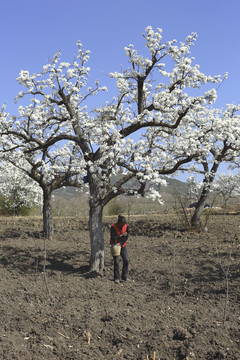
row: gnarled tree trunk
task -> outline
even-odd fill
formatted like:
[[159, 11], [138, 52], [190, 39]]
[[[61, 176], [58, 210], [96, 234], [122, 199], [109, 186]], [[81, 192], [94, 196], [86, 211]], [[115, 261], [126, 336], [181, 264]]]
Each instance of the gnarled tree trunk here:
[[43, 189], [43, 234], [44, 238], [48, 239], [52, 239], [51, 238], [53, 234], [53, 227], [52, 210], [51, 197], [52, 193], [50, 189]]
[[91, 247], [90, 264], [90, 271], [95, 271], [101, 273], [104, 268], [104, 242], [102, 216], [103, 218], [103, 209], [104, 205], [101, 196], [101, 182], [97, 177], [93, 175], [89, 171], [88, 175], [89, 187], [90, 194], [89, 207], [90, 207], [89, 214], [90, 243]]
[[90, 230], [91, 255], [90, 258], [90, 270], [93, 271], [102, 272], [104, 268], [104, 241], [102, 221], [103, 207], [101, 204], [94, 204], [94, 201], [90, 200], [89, 226]]
[[[201, 214], [204, 208], [205, 203], [208, 196], [210, 192], [210, 188], [215, 178], [220, 162], [221, 161], [215, 161], [211, 169], [210, 174], [207, 178], [205, 174], [205, 179], [204, 179], [202, 192], [200, 197], [198, 201], [193, 215], [191, 219], [191, 225], [196, 228], [201, 229]], [[203, 163], [203, 168], [204, 166], [205, 173], [209, 173], [208, 165], [207, 163]]]
[[201, 215], [204, 208], [205, 203], [209, 192], [210, 191], [205, 188], [204, 188], [200, 197], [197, 203], [195, 210], [191, 219], [191, 224], [194, 228], [201, 229]]

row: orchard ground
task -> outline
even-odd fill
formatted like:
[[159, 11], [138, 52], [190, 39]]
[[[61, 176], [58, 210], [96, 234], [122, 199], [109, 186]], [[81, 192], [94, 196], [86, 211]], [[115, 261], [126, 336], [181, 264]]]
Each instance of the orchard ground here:
[[130, 259], [129, 270], [130, 281], [118, 284], [113, 283], [113, 262], [108, 245], [109, 241], [109, 226], [116, 218], [104, 218], [106, 253], [105, 270], [102, 276], [88, 272], [88, 264], [90, 247], [87, 221], [76, 218], [54, 218], [55, 231], [54, 240], [45, 244], [41, 236], [41, 218], [1, 218], [0, 234], [1, 242], [0, 265], [1, 286], [0, 299], [0, 359], [37, 360], [43, 359], [76, 360], [126, 359], [133, 360], [151, 359], [162, 360], [240, 359], [240, 257], [239, 236], [240, 214], [220, 214], [208, 216], [208, 232], [198, 232], [186, 228], [176, 215], [172, 214], [157, 215], [129, 217], [131, 233], [129, 240], [128, 249]]

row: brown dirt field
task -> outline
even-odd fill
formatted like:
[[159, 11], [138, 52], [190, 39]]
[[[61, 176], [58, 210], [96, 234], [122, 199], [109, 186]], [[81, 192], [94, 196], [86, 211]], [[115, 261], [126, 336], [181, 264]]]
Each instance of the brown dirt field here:
[[[240, 258], [239, 235], [240, 215], [228, 215], [225, 228], [223, 215], [210, 216], [208, 225], [209, 231], [200, 233], [183, 229], [173, 215], [130, 218], [131, 235], [128, 244], [130, 281], [116, 285], [113, 281], [113, 264], [108, 245], [109, 229], [112, 219], [105, 219], [106, 257], [106, 268], [102, 276], [87, 272], [90, 246], [87, 225], [83, 221], [73, 218], [55, 218], [55, 235], [53, 240], [46, 244], [46, 260], [44, 273], [44, 242], [41, 236], [41, 218], [0, 218], [0, 240], [1, 244], [0, 263], [1, 288], [0, 297], [0, 358], [6, 360], [14, 359], [23, 360], [57, 359], [62, 360], [107, 359], [111, 360], [126, 359], [135, 360], [150, 359], [163, 360], [240, 359], [240, 294], [239, 290], [240, 274]], [[226, 293], [227, 285], [229, 298], [226, 304]]]

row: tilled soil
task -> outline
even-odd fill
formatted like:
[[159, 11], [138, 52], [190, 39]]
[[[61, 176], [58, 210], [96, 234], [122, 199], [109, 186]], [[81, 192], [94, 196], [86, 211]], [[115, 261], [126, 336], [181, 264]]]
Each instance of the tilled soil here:
[[53, 241], [45, 244], [41, 236], [41, 218], [0, 218], [0, 237], [1, 248], [0, 259], [1, 290], [0, 295], [0, 359], [37, 360], [43, 359], [76, 360], [127, 359], [186, 360], [217, 359], [240, 360], [240, 258], [239, 235], [240, 215], [211, 215], [208, 220], [208, 231], [199, 233], [195, 231], [185, 229], [173, 215], [166, 214], [161, 216], [142, 217], [131, 218], [129, 225], [131, 233], [127, 246], [130, 260], [129, 269], [129, 281], [118, 284], [113, 283], [113, 262], [108, 245], [110, 223], [117, 219], [105, 219], [105, 229], [106, 249], [105, 270], [102, 276], [88, 272], [88, 264], [90, 248], [87, 222], [73, 218], [54, 218], [55, 232]]

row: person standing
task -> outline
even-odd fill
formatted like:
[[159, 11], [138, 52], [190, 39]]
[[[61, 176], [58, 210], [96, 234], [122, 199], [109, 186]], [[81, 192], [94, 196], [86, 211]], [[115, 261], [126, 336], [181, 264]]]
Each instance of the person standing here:
[[110, 243], [111, 245], [118, 244], [121, 246], [121, 251], [119, 256], [113, 256], [114, 262], [114, 282], [119, 284], [120, 280], [120, 255], [121, 256], [123, 260], [122, 275], [122, 279], [123, 281], [127, 281], [128, 277], [128, 264], [129, 262], [127, 248], [127, 242], [129, 234], [129, 229], [124, 216], [119, 215], [117, 223], [112, 224], [111, 227], [111, 234]]

